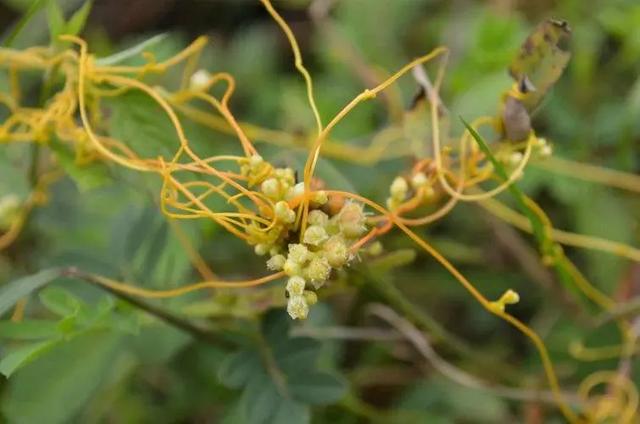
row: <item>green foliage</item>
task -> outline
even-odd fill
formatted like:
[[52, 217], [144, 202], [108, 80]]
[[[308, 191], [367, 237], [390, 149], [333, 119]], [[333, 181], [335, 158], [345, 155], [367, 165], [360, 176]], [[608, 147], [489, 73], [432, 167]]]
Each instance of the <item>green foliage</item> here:
[[52, 44], [60, 46], [59, 35], [77, 35], [81, 32], [85, 25], [92, 6], [92, 0], [85, 1], [83, 5], [66, 20], [65, 19], [63, 11], [58, 3], [58, 0], [47, 0], [47, 13], [50, 39]]
[[[306, 324], [291, 323], [282, 308], [286, 301], [281, 280], [259, 289], [208, 290], [169, 300], [149, 300], [150, 305], [207, 332], [203, 338], [84, 282], [61, 277], [61, 269], [72, 266], [150, 289], [173, 288], [201, 279], [173, 225], [177, 225], [218, 277], [237, 281], [266, 274], [264, 261], [254, 258], [246, 246], [207, 221], [170, 223], [158, 210], [159, 179], [105, 163], [80, 164], [69, 146], [58, 139], [40, 150], [42, 174], [53, 164], [64, 172], [29, 216], [18, 240], [0, 254], [0, 421], [11, 423], [124, 422], [329, 423], [388, 422], [479, 423], [523, 421], [522, 403], [448, 381], [384, 323], [370, 315], [370, 303], [384, 303], [417, 326], [444, 360], [489, 383], [515, 387], [544, 387], [537, 354], [521, 337], [486, 313], [434, 261], [398, 233], [385, 234], [382, 254], [360, 253], [351, 268], [336, 271]], [[309, 19], [298, 2], [275, 2], [299, 37], [305, 62], [313, 74], [320, 112], [325, 122], [373, 81], [388, 75], [412, 58], [442, 44], [452, 48], [441, 94], [452, 116], [496, 115], [501, 94], [513, 83], [506, 71], [525, 36], [545, 15], [568, 19], [573, 29], [572, 57], [567, 71], [532, 115], [534, 129], [552, 143], [558, 156], [637, 173], [640, 126], [639, 8], [635, 1], [538, 3], [470, 2], [459, 4], [421, 0], [351, 0], [337, 3], [328, 15], [334, 34]], [[618, 335], [607, 326], [593, 332], [554, 300], [559, 294], [540, 285], [540, 256], [556, 253], [539, 217], [525, 204], [528, 197], [540, 204], [557, 228], [637, 245], [640, 204], [636, 196], [558, 175], [533, 164], [511, 190], [510, 202], [527, 216], [536, 232], [533, 238], [516, 235], [519, 244], [504, 246], [504, 233], [473, 205], [460, 203], [447, 218], [419, 232], [492, 299], [513, 286], [523, 299], [509, 311], [541, 332], [568, 390], [597, 369], [617, 369], [617, 361], [579, 362], [566, 351], [577, 339], [594, 346], [619, 343]], [[212, 71], [230, 71], [238, 83], [229, 106], [239, 120], [286, 131], [296, 145], [282, 149], [258, 138], [256, 146], [272, 163], [302, 171], [313, 123], [302, 84], [283, 36], [261, 10], [219, 2], [211, 16], [183, 5], [190, 35], [200, 17], [216, 24], [199, 66]], [[92, 2], [77, 3], [72, 14], [66, 2], [6, 0], [2, 3], [24, 14], [3, 39], [4, 46], [21, 45], [30, 36], [52, 37], [85, 32], [90, 46], [101, 45], [97, 65], [141, 65], [143, 52], [151, 52], [159, 63], [182, 49], [189, 38], [178, 28], [157, 36], [139, 31], [108, 40], [100, 19], [87, 23]], [[172, 157], [179, 140], [164, 111], [145, 94], [131, 89], [99, 105], [104, 116], [94, 131], [121, 140], [143, 158]], [[407, 148], [408, 138], [430, 135], [426, 114], [416, 114], [376, 165], [354, 165], [349, 157], [333, 160], [323, 149], [316, 174], [330, 187], [359, 193], [383, 204], [391, 180], [413, 166], [413, 158], [394, 156]], [[331, 134], [332, 142], [365, 147], [389, 122], [408, 123], [388, 116], [386, 93], [407, 110], [418, 88], [409, 75], [374, 100], [357, 107]], [[612, 255], [565, 247], [564, 252], [598, 288], [611, 295], [637, 292], [637, 265]], [[32, 190], [30, 145], [0, 145], [0, 199], [11, 195], [24, 203]], [[200, 156], [241, 152], [232, 136], [183, 120], [190, 144]], [[504, 179], [509, 170], [495, 160], [492, 134], [483, 132], [473, 137]], [[150, 86], [177, 87], [183, 64], [165, 75], [147, 74], [143, 78]], [[25, 104], [38, 105], [42, 79], [25, 75]], [[560, 419], [551, 406], [531, 401], [546, 423]], [[20, 299], [28, 300], [23, 321], [11, 321], [11, 315]], [[8, 92], [11, 78], [4, 68], [0, 72], [0, 92]], [[465, 127], [454, 119], [443, 124], [459, 137]], [[561, 261], [555, 265], [565, 283], [569, 279]], [[168, 16], [147, 31], [166, 26], [173, 17]], [[3, 123], [9, 113], [3, 105], [0, 112]], [[223, 201], [211, 208], [225, 209]], [[54, 92], [61, 82], [53, 79]]]
[[321, 350], [320, 343], [310, 339], [287, 337], [290, 327], [290, 321], [283, 311], [269, 313], [264, 319], [261, 333], [257, 337], [257, 344], [229, 355], [220, 367], [218, 375], [221, 382], [231, 388], [242, 390], [237, 413], [243, 418], [241, 422], [254, 423], [263, 423], [310, 422], [310, 405], [324, 405], [333, 403], [339, 400], [345, 395], [346, 383], [334, 372], [318, 368], [318, 361]]

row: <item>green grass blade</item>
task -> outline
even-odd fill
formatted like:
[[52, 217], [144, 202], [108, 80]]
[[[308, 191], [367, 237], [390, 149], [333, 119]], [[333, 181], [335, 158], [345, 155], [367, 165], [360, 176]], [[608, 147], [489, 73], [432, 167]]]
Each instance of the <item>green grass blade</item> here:
[[[508, 186], [508, 190], [512, 195], [522, 213], [527, 217], [531, 224], [534, 236], [538, 243], [541, 255], [550, 257], [556, 272], [560, 280], [567, 289], [575, 295], [579, 295], [579, 291], [574, 283], [573, 278], [569, 269], [570, 263], [568, 258], [564, 254], [562, 249], [554, 240], [549, 238], [545, 229], [545, 224], [538, 215], [527, 203], [527, 197], [514, 182]], [[495, 173], [502, 181], [508, 181], [508, 175], [502, 164], [496, 159], [488, 145], [479, 133], [461, 117], [463, 123], [484, 154], [493, 165]]]
[[35, 0], [29, 8], [2, 42], [2, 47], [11, 47], [13, 43], [17, 37], [40, 9], [43, 7], [47, 0]]

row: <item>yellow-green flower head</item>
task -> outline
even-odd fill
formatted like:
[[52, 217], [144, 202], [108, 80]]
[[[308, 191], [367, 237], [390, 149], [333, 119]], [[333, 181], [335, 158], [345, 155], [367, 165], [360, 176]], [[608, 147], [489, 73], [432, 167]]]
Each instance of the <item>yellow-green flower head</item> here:
[[349, 258], [349, 252], [346, 244], [342, 236], [336, 235], [330, 237], [323, 246], [324, 256], [328, 261], [331, 266], [335, 268], [339, 268], [346, 264]]
[[291, 296], [288, 301], [287, 308], [288, 313], [292, 319], [304, 319], [308, 316], [309, 308], [307, 303], [305, 299], [301, 294], [296, 296]]
[[286, 290], [290, 296], [298, 296], [303, 295], [305, 287], [305, 281], [302, 277], [298, 276], [293, 276], [289, 278], [289, 279], [286, 285]]
[[303, 195], [304, 193], [304, 184], [305, 183], [301, 182], [296, 184], [293, 187], [289, 188], [285, 196], [286, 200], [290, 200]]
[[426, 186], [428, 182], [428, 179], [426, 175], [422, 172], [417, 172], [412, 176], [411, 183], [412, 187], [417, 190], [418, 189]]
[[308, 290], [304, 290], [303, 296], [308, 305], [312, 305], [316, 304], [318, 299], [316, 293], [312, 291]]
[[345, 237], [350, 238], [356, 238], [363, 234], [366, 229], [365, 224], [366, 218], [363, 210], [363, 206], [354, 202], [347, 202], [336, 216], [336, 219], [340, 230]]
[[258, 154], [253, 154], [255, 155], [252, 155], [249, 161], [249, 164], [252, 169], [257, 169], [264, 161], [262, 157]]
[[314, 203], [318, 205], [323, 205], [328, 202], [328, 196], [326, 192], [321, 190], [313, 192], [311, 200]]
[[394, 200], [401, 201], [405, 199], [409, 188], [406, 180], [402, 177], [396, 177], [392, 183], [390, 187], [390, 192], [391, 196]]
[[280, 185], [277, 179], [273, 178], [269, 178], [262, 182], [261, 187], [261, 191], [268, 197], [272, 199], [277, 199], [280, 195]]
[[254, 250], [257, 255], [262, 256], [266, 255], [269, 251], [270, 250], [270, 246], [266, 244], [260, 243], [258, 244], [256, 244]]
[[310, 245], [314, 246], [318, 246], [328, 239], [328, 234], [324, 227], [317, 225], [310, 225], [305, 231], [303, 237], [303, 242]]
[[316, 288], [327, 280], [330, 274], [331, 270], [331, 266], [328, 261], [325, 257], [319, 255], [315, 255], [304, 269], [303, 271], [305, 276], [309, 281], [313, 283]]
[[292, 261], [300, 265], [304, 264], [310, 257], [310, 253], [307, 247], [302, 244], [289, 244], [289, 253], [287, 259]]
[[291, 276], [301, 275], [302, 271], [302, 267], [301, 264], [290, 259], [287, 259], [284, 264], [283, 267], [283, 271], [284, 271], [286, 275]]
[[275, 177], [280, 180], [284, 183], [289, 186], [293, 186], [295, 183], [295, 176], [294, 171], [290, 168], [277, 168], [274, 172]]
[[275, 206], [274, 209], [277, 220], [287, 224], [294, 223], [296, 216], [294, 211], [290, 209], [289, 204], [285, 201], [278, 201]]
[[308, 221], [310, 225], [321, 226], [319, 227], [324, 227], [327, 225], [329, 217], [323, 212], [319, 210], [314, 210], [309, 213], [308, 217]]
[[203, 69], [199, 69], [199, 70], [192, 74], [189, 82], [190, 88], [197, 90], [202, 88], [206, 86], [209, 82], [211, 78], [211, 74], [207, 70]]
[[277, 254], [273, 256], [267, 261], [267, 268], [272, 271], [278, 271], [282, 270], [286, 261], [286, 259], [283, 255], [279, 254]]

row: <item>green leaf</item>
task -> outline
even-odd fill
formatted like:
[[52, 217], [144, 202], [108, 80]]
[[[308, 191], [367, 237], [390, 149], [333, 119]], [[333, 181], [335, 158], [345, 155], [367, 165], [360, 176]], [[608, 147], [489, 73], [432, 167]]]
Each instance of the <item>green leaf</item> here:
[[131, 58], [139, 55], [151, 47], [163, 41], [168, 35], [167, 33], [163, 33], [154, 36], [118, 53], [105, 57], [97, 59], [96, 64], [100, 66], [112, 66]]
[[62, 10], [58, 4], [56, 0], [48, 0], [47, 12], [47, 16], [49, 29], [50, 39], [51, 43], [58, 43], [58, 36], [63, 34], [65, 30], [65, 21], [64, 16]]
[[59, 277], [60, 273], [60, 269], [49, 269], [30, 276], [21, 278], [13, 281], [5, 285], [0, 288], [0, 316], [7, 312], [20, 299]]
[[59, 335], [59, 333], [56, 322], [47, 320], [24, 320], [19, 322], [7, 321], [0, 321], [0, 338], [19, 340], [33, 340], [51, 338]]
[[56, 154], [56, 157], [67, 175], [73, 179], [81, 192], [84, 192], [107, 185], [112, 181], [108, 167], [103, 163], [93, 163], [87, 166], [82, 166], [76, 163], [75, 156], [68, 147], [57, 140], [53, 140], [49, 145]]
[[69, 20], [66, 25], [66, 34], [75, 35], [79, 34], [85, 26], [87, 19], [91, 10], [93, 1], [92, 0], [88, 0], [73, 14]]
[[228, 356], [222, 363], [218, 371], [218, 379], [225, 385], [231, 388], [239, 388], [248, 383], [252, 375], [260, 371], [261, 367], [260, 358], [255, 351], [244, 350]]
[[330, 373], [319, 371], [321, 372], [300, 373], [296, 375], [289, 377], [288, 382], [289, 387], [294, 398], [304, 403], [316, 405], [321, 405], [334, 403], [344, 397], [347, 391], [347, 385], [344, 379]]
[[160, 155], [167, 157], [172, 157], [179, 146], [176, 130], [172, 125], [164, 110], [151, 98], [146, 94], [138, 92], [130, 92], [112, 99], [108, 102], [113, 114], [111, 118], [109, 131], [110, 135], [125, 143], [142, 158], [156, 158]]
[[40, 300], [47, 309], [56, 314], [62, 317], [65, 317], [75, 315], [79, 312], [81, 304], [79, 299], [66, 290], [58, 287], [49, 287], [42, 291], [39, 296]]
[[245, 419], [248, 424], [269, 424], [306, 423], [310, 422], [310, 413], [309, 408], [305, 405], [281, 394], [268, 376], [263, 373], [259, 373], [253, 375], [242, 397], [241, 402], [243, 406]]
[[527, 107], [528, 111], [532, 111], [542, 98], [561, 76], [571, 57], [568, 46], [571, 35], [571, 30], [566, 22], [551, 19], [547, 19], [536, 27], [523, 44], [519, 53], [512, 63], [509, 69], [510, 74], [519, 84], [526, 78], [533, 86], [533, 90], [526, 93], [523, 102]]
[[115, 354], [122, 340], [121, 336], [110, 332], [88, 332], [67, 342], [58, 344], [51, 350], [23, 368], [12, 377], [11, 384], [6, 387], [1, 408], [8, 422], [57, 424], [71, 422], [74, 415], [82, 409], [107, 377], [113, 365]]
[[59, 343], [61, 340], [48, 340], [46, 341], [33, 343], [22, 346], [6, 355], [0, 362], [0, 371], [4, 376], [8, 378], [19, 368], [28, 364], [36, 359]]
[[[346, 394], [347, 386], [345, 380], [331, 371], [323, 369], [318, 364], [323, 345], [319, 342], [305, 337], [287, 337], [292, 322], [282, 310], [269, 312], [262, 322], [262, 335], [259, 336], [262, 341], [257, 346], [244, 349], [226, 358], [218, 370], [218, 378], [225, 385], [232, 388], [243, 388], [242, 401], [246, 423], [267, 423], [308, 422], [310, 418], [309, 405], [323, 405], [336, 402]], [[264, 360], [270, 356], [273, 360]]]

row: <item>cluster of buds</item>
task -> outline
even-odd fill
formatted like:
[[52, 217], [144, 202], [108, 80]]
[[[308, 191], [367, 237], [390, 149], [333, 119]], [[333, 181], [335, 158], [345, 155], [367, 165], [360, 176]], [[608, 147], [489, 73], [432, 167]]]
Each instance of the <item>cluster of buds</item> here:
[[550, 157], [553, 153], [553, 149], [550, 143], [544, 138], [535, 138], [533, 146], [533, 150], [534, 154], [541, 158], [545, 158]]
[[433, 198], [435, 194], [433, 186], [433, 182], [429, 179], [425, 173], [421, 171], [418, 171], [413, 173], [413, 174], [409, 180], [401, 176], [396, 177], [391, 184], [389, 190], [390, 194], [385, 203], [390, 210], [394, 210], [396, 209], [409, 198], [411, 193], [420, 194], [425, 201]]
[[312, 210], [308, 216], [308, 226], [304, 232], [300, 243], [289, 244], [287, 254], [274, 254], [267, 262], [267, 267], [273, 271], [283, 271], [289, 276], [286, 286], [286, 293], [288, 298], [287, 311], [293, 319], [305, 319], [309, 311], [309, 306], [317, 302], [317, 297], [314, 291], [322, 287], [329, 278], [332, 270], [341, 268], [348, 264], [353, 258], [348, 247], [366, 232], [365, 222], [366, 218], [362, 205], [352, 202], [346, 202], [337, 214], [331, 217], [320, 210]]
[[274, 225], [266, 231], [257, 224], [247, 230], [250, 236], [249, 243], [253, 245], [256, 253], [261, 256], [268, 254], [275, 255], [281, 251], [285, 245], [285, 239], [290, 231], [295, 231], [296, 219], [296, 213], [290, 207], [287, 201], [295, 197], [297, 191], [304, 192], [304, 185], [296, 184], [294, 171], [290, 168], [275, 168], [260, 156], [256, 154], [247, 159], [241, 166], [240, 170], [242, 175], [247, 177], [249, 187], [259, 184], [261, 193], [273, 203], [273, 210], [260, 210], [260, 216], [269, 219], [275, 219]]
[[[254, 155], [241, 164], [241, 174], [247, 178], [249, 185], [259, 185], [261, 193], [274, 204], [272, 210], [259, 212], [262, 217], [275, 220], [268, 230], [256, 223], [248, 228], [249, 243], [253, 245], [256, 253], [261, 256], [268, 255], [267, 268], [273, 271], [284, 271], [288, 277], [286, 292], [288, 300], [287, 310], [292, 319], [303, 319], [307, 317], [310, 306], [317, 302], [316, 290], [323, 286], [330, 277], [332, 270], [342, 268], [354, 258], [348, 248], [366, 232], [366, 216], [362, 205], [351, 201], [344, 202], [331, 216], [319, 209], [329, 201], [325, 191], [312, 191], [310, 199], [310, 209], [306, 221], [306, 227], [301, 234], [301, 221], [296, 211], [289, 206], [291, 201], [305, 194], [304, 182], [296, 182], [295, 173], [291, 168], [275, 168], [258, 155]], [[299, 243], [290, 243], [291, 237], [300, 235]]]

